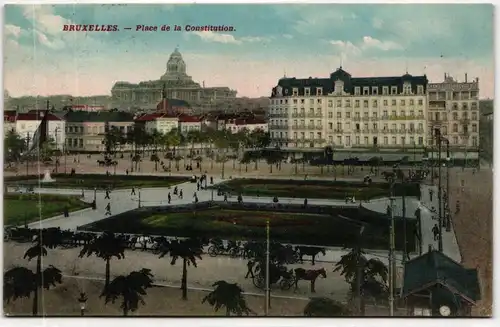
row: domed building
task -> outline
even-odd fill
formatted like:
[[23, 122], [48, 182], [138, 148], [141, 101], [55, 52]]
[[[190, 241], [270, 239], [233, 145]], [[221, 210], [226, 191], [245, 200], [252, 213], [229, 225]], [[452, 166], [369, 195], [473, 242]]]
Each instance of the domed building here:
[[122, 109], [132, 109], [136, 108], [149, 109], [153, 109], [163, 97], [163, 92], [165, 92], [165, 97], [169, 99], [174, 99], [183, 100], [196, 107], [210, 107], [226, 101], [235, 99], [237, 92], [227, 87], [205, 87], [194, 81], [186, 72], [186, 64], [177, 48], [170, 56], [166, 66], [166, 71], [158, 80], [148, 81], [143, 81], [137, 84], [121, 81], [115, 83], [111, 90], [113, 106]]

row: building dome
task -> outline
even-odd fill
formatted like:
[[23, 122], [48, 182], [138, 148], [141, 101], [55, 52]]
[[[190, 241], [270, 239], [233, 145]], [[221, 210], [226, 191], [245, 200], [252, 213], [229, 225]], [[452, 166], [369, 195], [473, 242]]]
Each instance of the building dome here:
[[184, 74], [186, 73], [186, 65], [180, 53], [177, 48], [176, 48], [172, 54], [171, 54], [167, 63], [167, 73], [171, 73]]

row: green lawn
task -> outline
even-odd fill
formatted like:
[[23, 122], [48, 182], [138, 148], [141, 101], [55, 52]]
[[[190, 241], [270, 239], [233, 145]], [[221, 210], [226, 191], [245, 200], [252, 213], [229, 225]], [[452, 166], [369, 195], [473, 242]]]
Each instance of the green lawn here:
[[64, 207], [68, 206], [69, 211], [74, 211], [83, 209], [89, 207], [89, 204], [85, 203], [75, 196], [41, 195], [42, 196], [27, 194], [11, 194], [4, 196], [4, 210], [3, 214], [4, 220], [4, 225], [21, 225], [42, 219], [44, 219], [63, 214]]
[[[269, 218], [271, 230], [271, 239], [281, 242], [299, 244], [313, 244], [329, 246], [336, 246], [353, 245], [358, 241], [359, 225], [347, 219], [332, 215], [289, 212], [258, 211], [216, 208], [197, 211], [162, 213], [135, 213], [125, 214], [93, 223], [88, 228], [94, 231], [110, 230], [120, 233], [133, 233], [187, 237], [200, 237], [232, 239], [264, 240], [266, 233], [266, 222]], [[388, 239], [388, 226], [379, 221], [368, 228], [365, 239], [366, 247], [372, 249], [387, 249], [389, 243]], [[415, 247], [414, 231], [416, 227], [414, 223], [407, 223], [407, 235], [411, 250]], [[396, 247], [401, 249], [403, 237], [402, 233], [396, 233]], [[346, 209], [350, 218], [357, 219], [353, 209]], [[401, 230], [402, 225], [398, 223], [395, 230]]]
[[[79, 188], [92, 189], [95, 187], [102, 189], [110, 188], [114, 189], [136, 187], [167, 187], [188, 181], [189, 179], [185, 177], [148, 176], [116, 175], [107, 176], [103, 174], [82, 174], [73, 176], [61, 174], [55, 174], [51, 176], [56, 181], [49, 183], [42, 183], [43, 187], [52, 188]], [[30, 185], [37, 186], [39, 181], [37, 176], [32, 176], [24, 177], [20, 176], [14, 179], [6, 179], [5, 183], [9, 185]]]
[[[336, 199], [345, 199], [346, 196], [355, 196], [356, 198], [364, 200], [389, 196], [390, 190], [388, 183], [375, 183], [367, 184], [360, 182], [330, 181], [305, 180], [285, 180], [253, 179], [233, 179], [217, 187], [236, 195], [238, 194], [255, 196], [309, 198]], [[406, 196], [419, 196], [419, 191], [418, 184], [407, 184], [405, 185], [397, 184], [395, 188], [395, 195], [401, 195], [403, 188]]]

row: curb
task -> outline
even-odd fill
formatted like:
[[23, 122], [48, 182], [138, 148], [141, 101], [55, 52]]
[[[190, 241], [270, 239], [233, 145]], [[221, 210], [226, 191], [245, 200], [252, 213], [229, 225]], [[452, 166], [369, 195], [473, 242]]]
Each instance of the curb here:
[[[59, 219], [64, 218], [65, 218], [64, 215], [59, 215], [57, 216], [56, 216], [48, 218], [34, 222], [28, 224], [28, 228], [30, 225], [48, 222]], [[77, 214], [92, 210], [91, 206], [86, 208], [75, 211], [70, 212], [70, 217], [66, 217], [69, 219], [71, 218], [71, 214]], [[19, 225], [15, 227], [21, 227], [25, 225], [23, 225]]]

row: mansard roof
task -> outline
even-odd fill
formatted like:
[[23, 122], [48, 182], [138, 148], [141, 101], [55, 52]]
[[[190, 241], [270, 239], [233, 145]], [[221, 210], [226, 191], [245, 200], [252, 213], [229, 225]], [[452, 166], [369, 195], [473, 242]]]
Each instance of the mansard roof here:
[[295, 87], [298, 91], [298, 96], [305, 96], [305, 88], [310, 88], [310, 95], [316, 95], [317, 88], [322, 88], [322, 94], [328, 94], [334, 91], [336, 81], [342, 81], [344, 85], [344, 92], [354, 95], [355, 87], [360, 87], [361, 94], [363, 94], [363, 87], [370, 87], [370, 96], [374, 87], [378, 88], [378, 94], [382, 94], [382, 89], [384, 86], [391, 87], [395, 86], [398, 90], [398, 94], [402, 92], [404, 82], [410, 82], [413, 93], [417, 93], [417, 86], [422, 85], [425, 93], [428, 82], [426, 75], [420, 76], [413, 76], [407, 73], [401, 76], [381, 77], [353, 77], [347, 72], [340, 67], [327, 78], [313, 78], [311, 77], [303, 79], [291, 78], [281, 78], [277, 86], [273, 88], [271, 97], [277, 97], [277, 88], [281, 87], [283, 96], [291, 96]]

